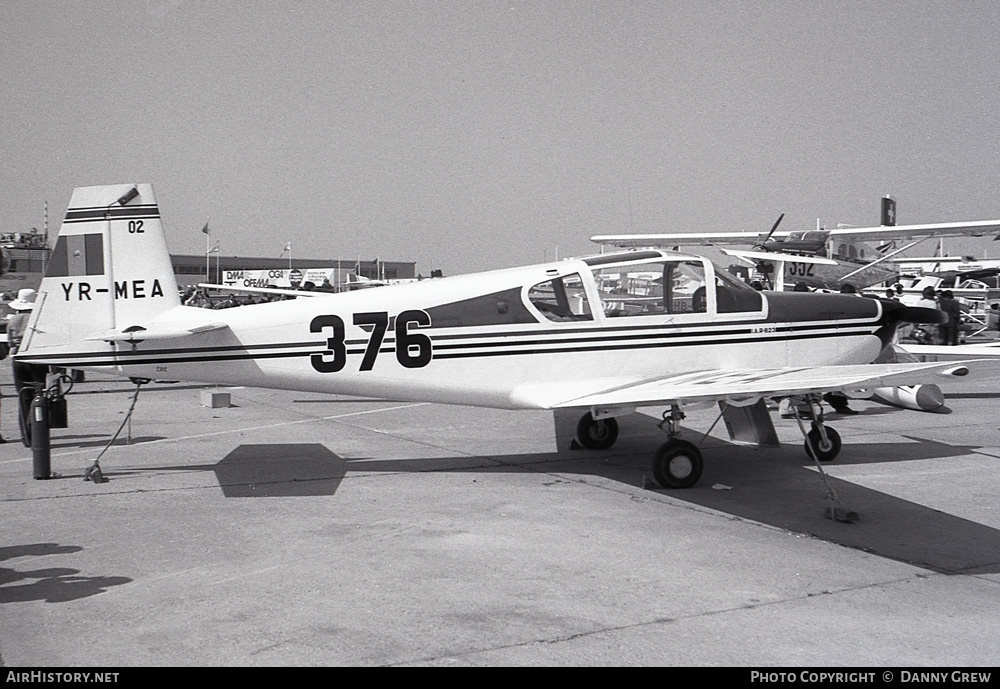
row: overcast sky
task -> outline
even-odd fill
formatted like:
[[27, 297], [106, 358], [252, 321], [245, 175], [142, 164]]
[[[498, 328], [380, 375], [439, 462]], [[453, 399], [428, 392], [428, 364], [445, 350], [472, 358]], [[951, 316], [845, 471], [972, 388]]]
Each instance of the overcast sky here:
[[[782, 229], [808, 229], [822, 223], [878, 224], [880, 196], [896, 197], [900, 223], [1000, 219], [1000, 2], [707, 1], [445, 2], [420, 1], [260, 2], [209, 0], [0, 0], [0, 126], [3, 132], [0, 231], [40, 229], [47, 200], [51, 231], [57, 230], [74, 186], [148, 181], [154, 185], [173, 253], [204, 253], [206, 219], [223, 255], [278, 256], [288, 241], [297, 257], [417, 261], [417, 271], [466, 272], [596, 252], [588, 237], [603, 232], [767, 230], [783, 212]], [[948, 243], [949, 252], [1000, 256], [1000, 242]]]

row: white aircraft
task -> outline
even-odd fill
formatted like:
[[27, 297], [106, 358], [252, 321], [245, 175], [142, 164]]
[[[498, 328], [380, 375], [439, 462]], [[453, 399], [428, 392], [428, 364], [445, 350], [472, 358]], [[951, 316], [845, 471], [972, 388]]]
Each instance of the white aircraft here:
[[[755, 265], [773, 289], [781, 290], [785, 284], [801, 282], [812, 288], [838, 289], [845, 283], [859, 289], [891, 279], [899, 270], [891, 259], [929, 238], [1000, 236], [1000, 220], [906, 225], [895, 225], [895, 200], [886, 196], [882, 200], [882, 226], [861, 228], [845, 227], [807, 231], [777, 231], [782, 215], [767, 234], [751, 232], [683, 232], [652, 234], [598, 235], [591, 238], [596, 243], [624, 248], [674, 247], [696, 245], [749, 245], [751, 250], [723, 250], [728, 254]], [[897, 248], [888, 249], [898, 240], [907, 240], [906, 244]]]
[[983, 271], [1000, 271], [1000, 259], [977, 259], [972, 256], [928, 256], [926, 257], [900, 257], [894, 261], [898, 267], [901, 275], [910, 275], [917, 276], [928, 273], [951, 272], [965, 274]]
[[653, 250], [624, 252], [412, 283], [213, 311], [181, 305], [152, 186], [128, 184], [79, 188], [74, 191], [16, 361], [114, 373], [135, 379], [166, 379], [511, 409], [574, 410], [579, 416], [576, 439], [588, 449], [610, 448], [618, 436], [616, 417], [646, 406], [661, 405], [668, 439], [653, 456], [653, 476], [664, 487], [692, 487], [702, 474], [703, 458], [695, 445], [679, 438], [685, 407], [718, 403], [733, 427], [751, 427], [759, 442], [776, 437], [765, 400], [792, 396], [812, 409], [811, 430], [798, 422], [814, 459], [831, 460], [841, 450], [840, 438], [818, 413], [820, 394], [833, 390], [859, 398], [878, 388], [967, 373], [966, 365], [929, 363], [870, 364], [891, 339], [898, 322], [937, 322], [938, 312], [885, 301], [838, 294], [758, 293], [697, 256]]

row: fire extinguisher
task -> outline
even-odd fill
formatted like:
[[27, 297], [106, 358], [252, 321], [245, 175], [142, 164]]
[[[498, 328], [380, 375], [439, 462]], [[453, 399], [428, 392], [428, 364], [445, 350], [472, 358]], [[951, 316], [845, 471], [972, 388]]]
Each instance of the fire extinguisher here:
[[[50, 429], [55, 428], [64, 428], [68, 427], [65, 395], [72, 386], [72, 379], [66, 376], [62, 376], [47, 390], [44, 385], [37, 385], [29, 410], [30, 439], [33, 458], [33, 477], [40, 480], [52, 478], [51, 459]], [[61, 391], [61, 383], [69, 381], [69, 387], [65, 391]]]
[[49, 409], [49, 401], [43, 387], [39, 386], [30, 406], [31, 443], [33, 458], [33, 479], [51, 479], [50, 442]]

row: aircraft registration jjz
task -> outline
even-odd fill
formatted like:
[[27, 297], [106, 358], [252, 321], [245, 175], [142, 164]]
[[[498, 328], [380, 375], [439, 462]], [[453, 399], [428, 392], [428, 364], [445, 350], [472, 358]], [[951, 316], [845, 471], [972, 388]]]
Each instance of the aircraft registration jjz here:
[[768, 444], [777, 439], [765, 401], [789, 396], [809, 407], [809, 430], [800, 422], [807, 452], [817, 460], [832, 460], [842, 448], [838, 434], [823, 422], [819, 404], [822, 393], [835, 390], [852, 397], [867, 396], [873, 388], [924, 382], [932, 377], [959, 375], [968, 369], [956, 363], [870, 364], [890, 341], [899, 322], [937, 322], [939, 312], [845, 294], [758, 293], [697, 255], [653, 250], [629, 251], [344, 293], [300, 292], [300, 298], [213, 311], [181, 305], [152, 186], [127, 184], [75, 189], [16, 361], [117, 373], [135, 379], [165, 379], [510, 409], [574, 410], [578, 414], [577, 441], [588, 449], [610, 448], [619, 436], [616, 418], [640, 407], [661, 406], [667, 439], [653, 456], [653, 477], [666, 488], [695, 486], [704, 468], [700, 449], [680, 437], [685, 407], [718, 403], [730, 426], [751, 430], [733, 439]]

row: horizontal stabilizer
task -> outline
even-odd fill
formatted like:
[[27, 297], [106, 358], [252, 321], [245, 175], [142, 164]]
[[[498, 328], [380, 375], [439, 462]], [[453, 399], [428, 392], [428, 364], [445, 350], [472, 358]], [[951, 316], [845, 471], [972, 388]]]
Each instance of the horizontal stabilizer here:
[[83, 339], [89, 341], [99, 341], [136, 343], [144, 341], [175, 339], [201, 333], [228, 328], [228, 324], [219, 322], [209, 323], [178, 323], [167, 323], [153, 324], [147, 327], [139, 326], [133, 326], [123, 329], [110, 330], [90, 335]]

